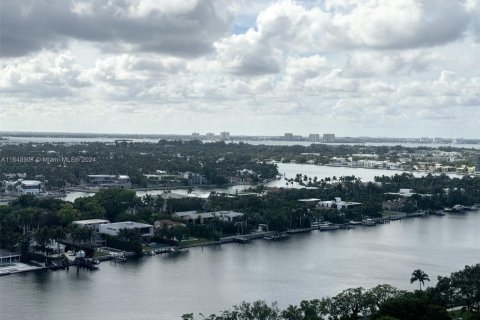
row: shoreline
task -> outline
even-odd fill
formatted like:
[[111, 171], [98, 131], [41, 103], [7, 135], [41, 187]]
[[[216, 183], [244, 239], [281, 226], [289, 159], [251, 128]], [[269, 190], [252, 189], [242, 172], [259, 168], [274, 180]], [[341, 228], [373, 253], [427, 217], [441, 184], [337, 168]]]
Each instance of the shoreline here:
[[[291, 229], [282, 232], [270, 231], [222, 237], [217, 241], [210, 240], [200, 243], [188, 244], [176, 246], [178, 249], [182, 250], [191, 248], [215, 246], [220, 246], [223, 244], [237, 243], [242, 244], [247, 244], [252, 240], [264, 240], [264, 237], [273, 235], [274, 234], [288, 234], [309, 233], [313, 231], [326, 232], [333, 232], [339, 230], [343, 230], [356, 229], [357, 227], [370, 228], [404, 219], [424, 218], [428, 218], [430, 214], [420, 214], [416, 213], [408, 214], [397, 211], [398, 215], [385, 216], [381, 218], [368, 219], [375, 222], [374, 224], [365, 223], [353, 224], [348, 228], [343, 228], [322, 230], [319, 225], [307, 228]], [[5, 276], [15, 274], [47, 270], [53, 268], [42, 266], [35, 266], [31, 264], [22, 263], [18, 263], [10, 267], [12, 269], [4, 271], [0, 269], [0, 276]], [[459, 214], [464, 214], [468, 212], [480, 213], [480, 210], [477, 210], [460, 213], [449, 213], [454, 215]], [[102, 261], [107, 261], [115, 258], [111, 257], [105, 257], [101, 258], [96, 258]], [[143, 254], [139, 258], [156, 255]], [[289, 241], [286, 239], [282, 241]], [[23, 269], [18, 270], [19, 267]]]

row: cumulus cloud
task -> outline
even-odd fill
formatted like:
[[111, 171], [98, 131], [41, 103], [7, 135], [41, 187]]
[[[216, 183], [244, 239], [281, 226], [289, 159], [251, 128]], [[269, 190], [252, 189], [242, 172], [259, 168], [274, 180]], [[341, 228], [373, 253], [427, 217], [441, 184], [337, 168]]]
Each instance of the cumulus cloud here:
[[71, 52], [66, 51], [59, 54], [55, 54], [51, 52], [43, 52], [33, 58], [24, 58], [9, 62], [0, 66], [1, 70], [0, 75], [0, 88], [4, 95], [14, 95], [24, 98], [45, 98], [45, 99], [72, 95], [75, 88], [82, 87], [88, 85], [79, 78], [83, 68], [76, 62], [74, 57]]
[[265, 43], [263, 43], [256, 32], [250, 30], [245, 34], [232, 36], [216, 43], [215, 46], [218, 56], [218, 60], [227, 71], [241, 75], [258, 75], [276, 73], [280, 71], [280, 66], [281, 52]]
[[105, 48], [112, 46], [119, 50], [158, 52], [182, 56], [195, 56], [210, 51], [215, 40], [226, 32], [230, 25], [231, 16], [226, 8], [222, 8], [218, 2], [207, 0], [170, 1], [167, 0], [151, 1], [128, 1], [124, 0], [114, 1], [101, 0], [93, 1], [63, 1], [55, 2], [44, 0], [23, 2], [7, 0], [1, 3], [1, 28], [0, 39], [2, 56], [19, 56], [44, 49], [50, 49], [65, 46], [68, 39], [77, 39], [99, 43]]
[[416, 50], [414, 51], [410, 50], [401, 52], [389, 51], [355, 51], [349, 54], [347, 60], [346, 64], [342, 72], [347, 77], [362, 77], [385, 76], [393, 76], [399, 74], [403, 75], [418, 72], [423, 72], [428, 70], [431, 64], [436, 59], [436, 55], [434, 54]]
[[[25, 122], [34, 130], [42, 130], [42, 125], [51, 119], [53, 127], [48, 130], [87, 131], [102, 127], [104, 131], [171, 132], [229, 130], [233, 132], [274, 134], [289, 131], [301, 133], [317, 132], [320, 124], [326, 130], [339, 134], [362, 135], [385, 129], [385, 135], [394, 135], [391, 130], [397, 124], [399, 133], [421, 134], [419, 128], [433, 126], [434, 119], [440, 128], [463, 121], [459, 132], [466, 136], [473, 136], [480, 123], [480, 68], [478, 64], [480, 1], [414, 0], [396, 1], [374, 0], [260, 1], [253, 3], [249, 0], [233, 1], [194, 0], [176, 1], [143, 0], [127, 1], [63, 1], [55, 3], [45, 0], [22, 2], [2, 1], [0, 79], [0, 123], [3, 130], [20, 130], [19, 124]], [[103, 123], [106, 116], [115, 123], [111, 125]]]
[[290, 1], [283, 1], [275, 3], [259, 13], [254, 30], [258, 35], [259, 43], [268, 43], [278, 48], [308, 52], [316, 50], [349, 49], [355, 48], [364, 49], [398, 49], [433, 46], [460, 39], [470, 27], [470, 23], [474, 17], [471, 10], [463, 2], [444, 0], [415, 0], [395, 1], [366, 0], [362, 1], [348, 1], [328, 2], [323, 6], [307, 8]]

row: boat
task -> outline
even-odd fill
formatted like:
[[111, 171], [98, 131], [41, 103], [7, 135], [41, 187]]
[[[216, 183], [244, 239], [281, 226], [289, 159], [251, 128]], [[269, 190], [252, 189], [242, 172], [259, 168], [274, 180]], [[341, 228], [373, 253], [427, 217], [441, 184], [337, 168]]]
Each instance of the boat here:
[[177, 254], [182, 252], [182, 249], [176, 247], [172, 247], [168, 250], [169, 252], [167, 253], [172, 254]]
[[97, 264], [98, 266], [99, 262], [98, 260], [90, 258], [80, 257], [76, 257], [73, 263], [75, 265], [78, 267], [81, 267], [93, 270], [98, 269]]
[[438, 210], [432, 213], [432, 214], [436, 216], [444, 216], [447, 214], [442, 210]]
[[376, 224], [377, 223], [373, 220], [369, 218], [368, 219], [362, 220], [362, 225], [367, 226], [375, 226]]
[[455, 205], [452, 207], [452, 211], [450, 212], [455, 213], [463, 213], [463, 212], [465, 209], [466, 208], [462, 205]]
[[126, 262], [127, 260], [128, 259], [124, 256], [115, 256], [113, 260], [115, 262]]

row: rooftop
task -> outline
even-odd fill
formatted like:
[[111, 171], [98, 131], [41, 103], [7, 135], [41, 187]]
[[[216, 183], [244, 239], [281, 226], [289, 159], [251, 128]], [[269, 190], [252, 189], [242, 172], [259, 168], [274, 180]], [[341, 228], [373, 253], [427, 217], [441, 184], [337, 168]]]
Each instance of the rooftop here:
[[96, 224], [108, 223], [110, 222], [109, 220], [101, 219], [89, 219], [85, 220], [80, 220], [74, 221], [71, 223], [76, 224], [83, 224], [81, 225]]
[[304, 199], [300, 199], [297, 201], [302, 202], [316, 202], [321, 201], [321, 199], [315, 198], [308, 198]]
[[110, 223], [109, 222], [108, 227], [111, 227], [119, 229], [123, 229], [142, 228], [148, 228], [153, 226], [149, 224], [140, 223], [129, 221], [125, 221], [123, 222]]
[[37, 186], [41, 185], [41, 181], [33, 180], [22, 180], [21, 183], [22, 185], [29, 186]]
[[17, 253], [13, 253], [9, 251], [4, 249], [0, 249], [0, 257], [7, 257], [14, 256], [18, 256], [21, 255]]

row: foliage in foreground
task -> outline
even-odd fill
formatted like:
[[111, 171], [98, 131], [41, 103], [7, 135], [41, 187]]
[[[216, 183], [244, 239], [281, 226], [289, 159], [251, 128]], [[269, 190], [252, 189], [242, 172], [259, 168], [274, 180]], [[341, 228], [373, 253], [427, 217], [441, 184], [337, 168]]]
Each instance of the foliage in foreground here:
[[[467, 266], [462, 270], [452, 273], [450, 277], [438, 277], [437, 286], [413, 292], [402, 291], [386, 284], [380, 285], [367, 290], [361, 287], [347, 289], [333, 297], [301, 301], [298, 305], [291, 305], [283, 310], [279, 309], [276, 303], [269, 305], [264, 301], [259, 300], [252, 303], [244, 302], [220, 313], [210, 315], [201, 319], [216, 320], [357, 320], [363, 319], [382, 320], [445, 320], [452, 319], [447, 309], [455, 306], [462, 308], [467, 319], [480, 319], [480, 263], [473, 266]], [[192, 313], [182, 315], [182, 320], [193, 320], [197, 319]], [[422, 270], [415, 270], [413, 274], [421, 272], [422, 278], [429, 278]]]

